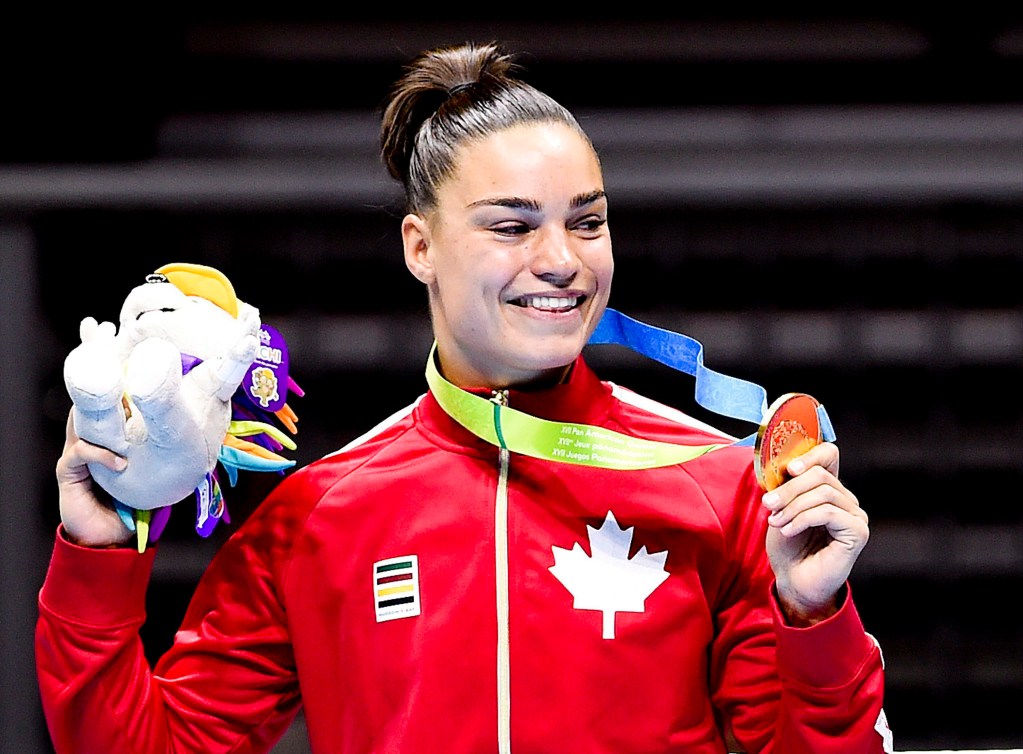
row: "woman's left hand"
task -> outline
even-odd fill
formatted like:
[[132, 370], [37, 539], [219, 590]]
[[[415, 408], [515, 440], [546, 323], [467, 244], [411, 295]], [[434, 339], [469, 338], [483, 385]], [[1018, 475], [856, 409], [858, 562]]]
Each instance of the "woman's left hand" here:
[[763, 504], [768, 511], [767, 553], [775, 575], [778, 597], [785, 615], [792, 625], [811, 625], [835, 613], [838, 608], [837, 595], [846, 582], [857, 559], [869, 537], [868, 517], [856, 498], [838, 479], [839, 451], [834, 443], [821, 443], [789, 463], [787, 469], [789, 480], [763, 496]]

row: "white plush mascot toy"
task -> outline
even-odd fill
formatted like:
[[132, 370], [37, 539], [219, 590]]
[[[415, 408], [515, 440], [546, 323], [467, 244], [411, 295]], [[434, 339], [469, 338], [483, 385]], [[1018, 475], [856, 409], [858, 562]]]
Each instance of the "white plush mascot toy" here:
[[[94, 480], [111, 495], [125, 524], [137, 531], [140, 551], [158, 535], [152, 512], [161, 511], [160, 530], [171, 506], [195, 492], [198, 500], [197, 530], [205, 536], [222, 512], [222, 494], [214, 471], [219, 460], [235, 480], [234, 469], [280, 470], [294, 464], [276, 455], [275, 449], [295, 446], [283, 432], [261, 420], [263, 412], [276, 414], [293, 433], [295, 416], [281, 399], [289, 388], [301, 395], [301, 390], [287, 376], [278, 332], [262, 324], [257, 308], [238, 299], [229, 280], [217, 270], [200, 265], [179, 263], [162, 266], [129, 292], [120, 310], [119, 326], [87, 317], [80, 324], [81, 343], [68, 354], [64, 366], [65, 385], [72, 400], [75, 432], [83, 439], [127, 457], [126, 470], [116, 473], [96, 463], [89, 466]], [[238, 439], [263, 434], [262, 444]], [[266, 398], [269, 390], [278, 402], [271, 407]]]

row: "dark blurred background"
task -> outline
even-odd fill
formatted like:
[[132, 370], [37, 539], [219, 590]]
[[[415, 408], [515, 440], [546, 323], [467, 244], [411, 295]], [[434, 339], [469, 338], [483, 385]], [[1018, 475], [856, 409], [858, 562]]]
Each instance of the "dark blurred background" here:
[[[430, 341], [424, 293], [403, 266], [398, 236], [399, 195], [376, 156], [377, 107], [401, 68], [420, 49], [442, 43], [497, 39], [524, 53], [525, 77], [576, 111], [603, 157], [617, 261], [613, 307], [702, 340], [706, 366], [762, 384], [772, 398], [789, 391], [808, 391], [825, 402], [843, 449], [843, 476], [871, 515], [872, 537], [852, 577], [859, 610], [885, 652], [889, 680], [886, 707], [899, 751], [1023, 746], [1023, 640], [1015, 602], [1023, 587], [1023, 501], [1020, 496], [1023, 419], [1023, 15], [960, 6], [911, 14], [888, 10], [737, 16], [650, 10], [630, 4], [632, 15], [530, 8], [530, 16], [457, 16], [285, 11], [206, 14], [168, 7], [143, 18], [53, 15], [8, 19], [0, 30], [4, 83], [0, 93], [0, 266], [2, 423], [0, 752], [50, 752], [36, 692], [31, 643], [39, 588], [57, 520], [53, 475], [69, 407], [61, 367], [84, 315], [114, 321], [126, 292], [164, 262], [186, 261], [218, 266], [290, 343], [293, 374], [307, 395], [290, 401], [299, 416], [297, 461], [305, 462], [341, 446], [426, 390], [422, 371]], [[279, 477], [246, 472], [226, 496], [232, 522], [204, 541], [192, 530], [190, 503], [178, 507], [162, 544], [143, 638], [153, 658], [167, 645], [208, 556]], [[743, 435], [752, 430], [707, 414], [694, 404], [691, 379], [612, 346], [598, 346], [590, 358], [605, 376]], [[278, 750], [305, 752], [301, 718]]]

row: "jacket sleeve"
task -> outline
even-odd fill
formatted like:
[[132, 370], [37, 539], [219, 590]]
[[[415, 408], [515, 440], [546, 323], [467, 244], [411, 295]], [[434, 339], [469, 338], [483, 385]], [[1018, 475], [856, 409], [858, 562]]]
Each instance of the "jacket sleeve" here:
[[766, 519], [759, 507], [759, 491], [747, 480], [739, 496], [748, 502], [737, 504], [732, 533], [725, 538], [735, 556], [728, 588], [718, 608], [718, 637], [711, 652], [712, 694], [724, 728], [729, 731], [737, 748], [750, 754], [885, 754], [893, 751], [892, 738], [883, 709], [884, 683], [883, 661], [879, 645], [864, 629], [847, 584], [839, 612], [814, 626], [799, 629], [786, 624], [773, 592], [773, 576], [766, 554]]
[[243, 545], [221, 550], [200, 582], [172, 648], [150, 669], [138, 631], [145, 619], [145, 596], [158, 544], [141, 554], [131, 549], [90, 549], [71, 544], [59, 530], [50, 565], [39, 595], [35, 645], [38, 681], [47, 725], [57, 754], [76, 752], [264, 752], [270, 750], [296, 715], [300, 700], [282, 607], [274, 597], [273, 580], [257, 554]]

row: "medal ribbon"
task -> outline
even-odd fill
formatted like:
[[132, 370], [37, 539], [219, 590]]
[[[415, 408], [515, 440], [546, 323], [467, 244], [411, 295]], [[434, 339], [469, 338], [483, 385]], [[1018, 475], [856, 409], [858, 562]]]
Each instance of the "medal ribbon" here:
[[[751, 422], [760, 425], [764, 420], [768, 407], [766, 392], [761, 386], [751, 382], [719, 373], [704, 366], [702, 344], [694, 338], [638, 321], [614, 309], [607, 308], [589, 341], [590, 345], [607, 344], [621, 345], [695, 378], [695, 400], [703, 407], [717, 414]], [[829, 442], [834, 440], [836, 436], [827, 413], [822, 405], [817, 409], [824, 440]], [[748, 439], [739, 442], [747, 444]]]
[[[559, 422], [542, 419], [463, 390], [446, 380], [436, 367], [434, 342], [427, 362], [426, 380], [438, 403], [453, 419], [477, 436], [501, 448], [539, 459], [603, 468], [630, 470], [668, 466], [688, 461], [724, 447], [755, 444], [756, 432], [736, 442], [692, 446], [637, 438], [593, 425]], [[713, 371], [703, 366], [702, 345], [690, 337], [651, 326], [628, 317], [613, 309], [607, 309], [589, 343], [622, 345], [696, 378], [696, 400], [705, 408], [719, 414], [760, 424], [767, 409], [766, 393], [760, 386]], [[821, 405], [818, 410], [825, 440], [834, 440], [834, 433]]]

